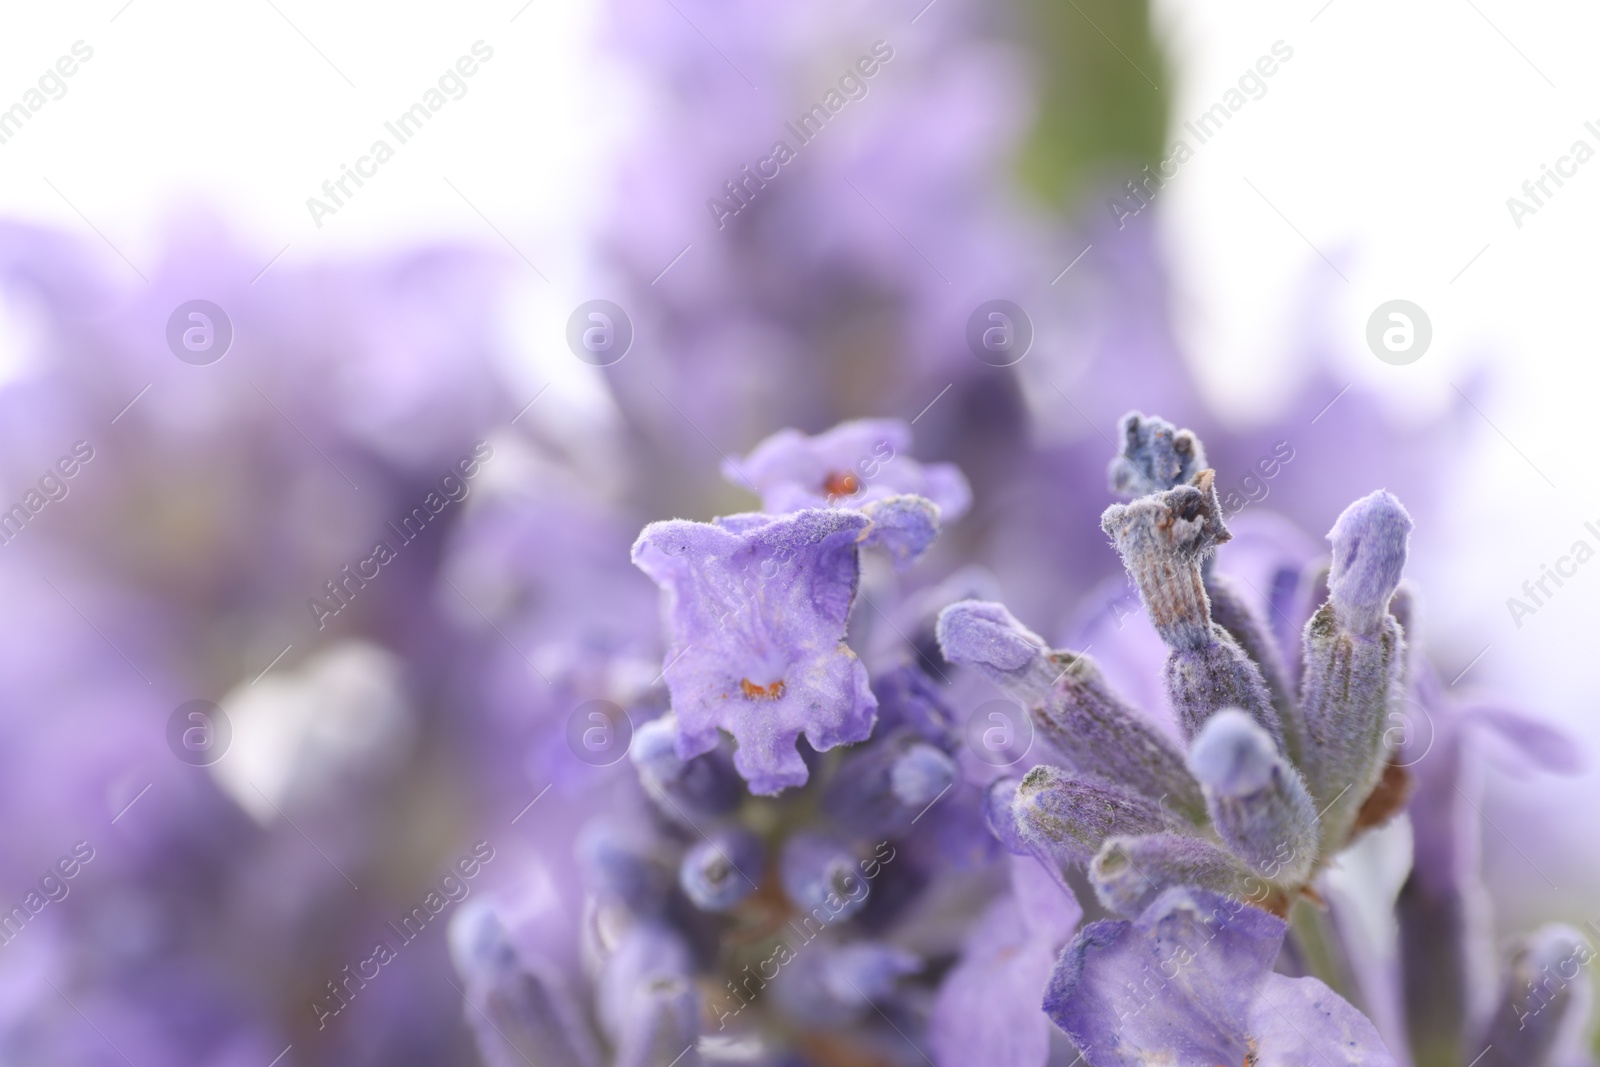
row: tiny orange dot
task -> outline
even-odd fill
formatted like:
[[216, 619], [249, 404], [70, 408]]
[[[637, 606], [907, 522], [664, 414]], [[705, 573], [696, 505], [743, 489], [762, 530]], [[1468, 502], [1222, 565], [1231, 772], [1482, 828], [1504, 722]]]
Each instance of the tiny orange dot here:
[[746, 699], [755, 699], [776, 700], [782, 697], [785, 687], [784, 681], [780, 679], [767, 685], [756, 684], [747, 679], [742, 679], [740, 683], [741, 692]]
[[823, 488], [828, 495], [838, 497], [846, 497], [851, 496], [858, 492], [861, 486], [860, 480], [852, 473], [847, 471], [841, 472], [836, 471], [829, 474], [824, 483]]

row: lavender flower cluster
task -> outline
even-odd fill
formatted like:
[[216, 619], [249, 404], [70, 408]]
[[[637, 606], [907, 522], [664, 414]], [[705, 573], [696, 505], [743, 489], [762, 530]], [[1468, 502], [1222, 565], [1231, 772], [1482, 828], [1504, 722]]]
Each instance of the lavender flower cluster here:
[[[584, 874], [585, 979], [520, 950], [491, 906], [461, 912], [451, 932], [481, 1051], [497, 1067], [536, 1047], [555, 1065], [843, 1062], [991, 1063], [1043, 1067], [1071, 1048], [1090, 1066], [1402, 1064], [1357, 1005], [1388, 987], [1355, 977], [1348, 933], [1317, 887], [1341, 854], [1394, 821], [1419, 783], [1390, 716], [1408, 692], [1429, 693], [1427, 666], [1406, 634], [1415, 627], [1416, 595], [1402, 581], [1412, 518], [1381, 489], [1349, 505], [1329, 532], [1332, 560], [1276, 584], [1274, 601], [1261, 605], [1216, 567], [1217, 547], [1231, 540], [1200, 440], [1160, 419], [1129, 414], [1110, 482], [1130, 499], [1102, 517], [1168, 651], [1163, 684], [1178, 736], [1121, 698], [1087, 654], [1053, 649], [997, 602], [960, 598], [899, 636], [898, 653], [870, 672], [848, 643], [856, 600], [889, 617], [861, 586], [876, 561], [884, 578], [915, 563], [970, 499], [958, 472], [905, 457], [905, 428], [892, 422], [847, 423], [813, 439], [785, 430], [724, 470], [762, 493], [768, 509], [701, 522], [654, 522], [638, 536], [632, 558], [664, 594], [668, 709], [638, 729], [630, 756], [645, 803], [632, 820], [596, 819], [577, 838]], [[1497, 1009], [1484, 1016], [1442, 994], [1428, 961], [1403, 952], [1402, 1034], [1416, 1063], [1572, 1063], [1587, 990], [1577, 965], [1543, 996], [1527, 976], [1554, 962], [1589, 958], [1575, 931], [1542, 929], [1514, 957]], [[1026, 707], [1048, 756], [1019, 779], [964, 757], [947, 669], [980, 674]], [[1410, 887], [1443, 872], [1416, 870], [1396, 919], [1464, 952], [1472, 934], [1461, 915], [1419, 903]], [[897, 459], [870, 491], [850, 472], [878, 435], [894, 441]], [[1266, 622], [1261, 611], [1307, 616], [1289, 641]], [[1457, 770], [1437, 763], [1421, 788]], [[1086, 907], [1116, 916], [1082, 924]]]
[[[0, 811], [8, 816], [0, 936], [0, 1064], [693, 1066], [1243, 1064], [1581, 1067], [1590, 943], [1561, 925], [1498, 944], [1477, 868], [1481, 753], [1560, 773], [1574, 766], [1566, 739], [1503, 706], [1460, 699], [1423, 655], [1421, 598], [1403, 579], [1411, 527], [1435, 522], [1438, 473], [1461, 448], [1460, 405], [1431, 426], [1401, 430], [1325, 370], [1324, 339], [1308, 328], [1284, 353], [1313, 369], [1278, 421], [1224, 433], [1180, 356], [1149, 211], [1113, 230], [1019, 202], [1011, 187], [1036, 75], [1008, 40], [1008, 11], [948, 0], [889, 25], [867, 8], [617, 0], [611, 39], [657, 104], [619, 167], [597, 238], [600, 266], [642, 342], [627, 360], [591, 370], [609, 420], [576, 419], [510, 376], [500, 265], [478, 252], [432, 247], [376, 260], [297, 265], [238, 248], [207, 219], [181, 230], [142, 286], [78, 242], [28, 226], [0, 225], [0, 287], [28, 351], [0, 389], [1, 540], [8, 609], [0, 649]], [[972, 309], [1003, 294], [1033, 316], [1034, 351], [1012, 367], [974, 359], [964, 332]], [[174, 313], [200, 295], [231, 319], [226, 357], [193, 362], [162, 345]], [[971, 729], [997, 684], [1033, 729], [1026, 761], [999, 768]], [[746, 170], [803, 113], [806, 144]], [[1151, 417], [1114, 418], [1134, 404], [1179, 415], [1207, 439]], [[1331, 563], [1309, 536], [1355, 499], [1333, 525]], [[857, 59], [881, 40], [892, 65]]]

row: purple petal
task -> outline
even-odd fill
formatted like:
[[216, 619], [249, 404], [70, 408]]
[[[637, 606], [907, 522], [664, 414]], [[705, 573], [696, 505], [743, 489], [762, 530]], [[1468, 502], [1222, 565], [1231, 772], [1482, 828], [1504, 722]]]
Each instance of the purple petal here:
[[930, 1014], [929, 1039], [933, 1061], [940, 1067], [966, 1067], [978, 1063], [994, 1067], [1044, 1067], [1049, 1052], [1049, 1020], [1037, 1007], [1051, 969], [1053, 950], [1038, 937], [1031, 937], [1016, 902], [1002, 897], [974, 927], [962, 959], [945, 978]]
[[1059, 958], [1046, 991], [1044, 1009], [1081, 1050], [1091, 1067], [1144, 1067], [1148, 1063], [1232, 1067], [1245, 1062], [1253, 1000], [1277, 957], [1287, 926], [1282, 920], [1232, 899], [1200, 890], [1177, 888], [1164, 892], [1136, 921], [1099, 921], [1085, 928]]
[[1250, 1030], [1255, 1039], [1256, 1067], [1313, 1067], [1321, 1063], [1333, 1067], [1394, 1067], [1396, 1063], [1369, 1020], [1320, 981], [1312, 977], [1292, 978], [1272, 973], [1260, 986], [1261, 994], [1252, 1008]]
[[735, 766], [756, 794], [769, 795], [805, 782], [809, 773], [795, 745], [802, 732], [817, 751], [864, 739], [871, 731], [876, 705], [863, 666], [843, 641], [858, 576], [857, 544], [871, 521], [857, 511], [811, 510], [780, 518], [740, 515], [706, 524], [677, 520], [650, 524], [634, 544], [633, 561], [663, 588], [671, 637], [664, 671], [678, 726], [678, 755], [687, 759], [716, 747], [719, 728], [736, 738]]
[[924, 497], [913, 495], [898, 495], [866, 503], [861, 509], [873, 522], [863, 543], [885, 549], [896, 570], [904, 570], [920, 559], [938, 536], [941, 516], [938, 506]]
[[897, 495], [912, 494], [930, 499], [946, 522], [955, 520], [970, 507], [970, 488], [959, 470], [948, 464], [924, 465], [910, 457], [911, 432], [908, 423], [893, 418], [844, 422], [813, 438], [792, 429], [781, 430], [756, 446], [746, 457], [724, 463], [724, 476], [738, 484], [750, 484], [762, 494], [764, 510], [775, 513], [841, 505], [856, 508]]

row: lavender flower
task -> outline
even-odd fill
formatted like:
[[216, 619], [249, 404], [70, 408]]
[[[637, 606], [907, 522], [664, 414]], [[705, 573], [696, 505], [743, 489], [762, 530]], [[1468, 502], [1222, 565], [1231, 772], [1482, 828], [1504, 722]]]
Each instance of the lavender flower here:
[[714, 749], [719, 727], [738, 742], [735, 764], [757, 794], [771, 794], [805, 782], [809, 774], [794, 744], [802, 732], [817, 751], [866, 738], [878, 703], [868, 687], [866, 670], [842, 641], [858, 578], [857, 546], [872, 521], [857, 511], [812, 509], [783, 518], [739, 514], [708, 525], [677, 520], [648, 525], [633, 548], [633, 561], [664, 589], [673, 635], [664, 670], [678, 725], [677, 750], [686, 759]]
[[1084, 929], [1060, 959], [1045, 998], [1045, 1009], [1095, 1067], [1140, 1067], [1152, 1063], [1301, 1067], [1322, 1057], [1339, 1064], [1387, 1067], [1395, 1063], [1370, 1022], [1320, 981], [1312, 977], [1290, 978], [1272, 972], [1288, 926], [1281, 920], [1236, 900], [1201, 890], [1174, 888], [1163, 893], [1135, 920], [1095, 922]]
[[937, 506], [943, 521], [955, 521], [969, 508], [971, 496], [965, 477], [952, 464], [922, 464], [910, 457], [911, 427], [901, 420], [875, 419], [845, 422], [811, 438], [793, 430], [782, 430], [761, 442], [744, 457], [723, 463], [724, 477], [738, 484], [750, 484], [761, 493], [763, 510], [774, 515], [814, 507], [841, 506], [858, 507], [902, 493], [924, 497]]

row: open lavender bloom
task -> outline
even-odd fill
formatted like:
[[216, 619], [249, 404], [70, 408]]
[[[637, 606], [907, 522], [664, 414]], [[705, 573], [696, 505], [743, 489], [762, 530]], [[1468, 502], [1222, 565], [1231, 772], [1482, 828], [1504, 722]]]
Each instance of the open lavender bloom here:
[[911, 427], [899, 419], [864, 419], [842, 423], [821, 434], [810, 437], [790, 428], [777, 432], [758, 444], [746, 457], [726, 461], [722, 470], [727, 480], [752, 487], [761, 492], [764, 512], [779, 514], [806, 508], [844, 506], [855, 508], [896, 495], [909, 494], [924, 497], [936, 505], [944, 522], [958, 519], [970, 507], [971, 493], [964, 475], [952, 464], [922, 464], [910, 457]]
[[858, 511], [814, 509], [779, 518], [756, 514], [731, 516], [710, 524], [673, 520], [647, 526], [633, 547], [633, 561], [664, 589], [672, 637], [664, 671], [678, 725], [677, 752], [684, 759], [713, 750], [721, 727], [737, 740], [736, 766], [758, 795], [805, 783], [808, 773], [795, 744], [802, 732], [817, 751], [868, 737], [876, 707], [864, 667], [843, 640], [858, 578], [857, 546], [872, 522]]
[[[607, 807], [577, 834], [583, 910], [579, 933], [590, 975], [593, 1024], [551, 1048], [576, 1064], [594, 1047], [610, 1067], [727, 1062], [879, 1062], [886, 1046], [927, 1029], [920, 1010], [928, 998], [926, 944], [900, 935], [957, 854], [979, 863], [997, 853], [977, 816], [977, 792], [961, 782], [955, 757], [960, 741], [940, 688], [922, 672], [916, 646], [904, 638], [874, 681], [844, 639], [860, 576], [859, 549], [877, 527], [925, 544], [937, 529], [938, 507], [923, 498], [894, 493], [854, 506], [734, 515], [707, 524], [677, 520], [649, 524], [634, 545], [633, 561], [662, 587], [668, 639], [663, 670], [671, 708], [638, 725], [628, 755], [635, 775], [618, 778]], [[559, 1036], [554, 982], [504, 950], [490, 959], [457, 954], [472, 1004], [528, 1038], [521, 1047], [542, 1051], [539, 1035]], [[1049, 948], [1028, 956], [1037, 994], [1053, 951], [1069, 936], [1079, 913], [1063, 889], [1049, 885], [1070, 920], [1053, 924]], [[479, 1047], [492, 1062], [503, 1044], [489, 1026], [477, 1026]], [[457, 939], [476, 943], [464, 917]], [[583, 1001], [581, 980], [565, 983]]]

